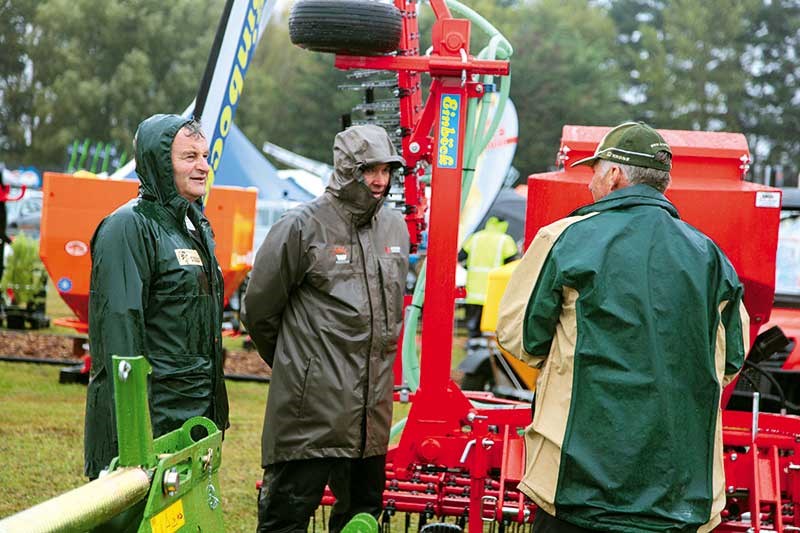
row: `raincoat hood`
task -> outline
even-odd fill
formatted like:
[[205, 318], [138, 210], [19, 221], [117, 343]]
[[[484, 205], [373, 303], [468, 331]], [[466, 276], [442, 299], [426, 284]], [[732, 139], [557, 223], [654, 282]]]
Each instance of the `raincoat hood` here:
[[373, 164], [388, 163], [395, 170], [401, 168], [405, 163], [404, 159], [398, 154], [387, 133], [383, 128], [373, 125], [361, 125], [351, 127], [336, 135], [333, 151], [334, 171], [326, 190], [340, 200], [347, 211], [352, 215], [357, 226], [367, 223], [381, 207], [388, 192], [388, 186], [383, 198], [375, 198], [363, 178], [363, 169]]
[[189, 203], [179, 195], [175, 185], [171, 155], [172, 144], [177, 132], [192, 120], [176, 115], [157, 114], [145, 120], [139, 125], [135, 137], [135, 149], [136, 173], [140, 183], [140, 196], [152, 199], [165, 206], [174, 204], [179, 201]]

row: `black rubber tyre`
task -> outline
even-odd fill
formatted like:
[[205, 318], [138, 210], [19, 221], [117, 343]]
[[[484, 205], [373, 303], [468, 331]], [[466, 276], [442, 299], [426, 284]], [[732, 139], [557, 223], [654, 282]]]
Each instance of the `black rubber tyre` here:
[[289, 30], [291, 43], [313, 51], [355, 55], [379, 55], [395, 51], [400, 43], [402, 28], [402, 14], [393, 4], [372, 0], [298, 0], [292, 7], [289, 18]]

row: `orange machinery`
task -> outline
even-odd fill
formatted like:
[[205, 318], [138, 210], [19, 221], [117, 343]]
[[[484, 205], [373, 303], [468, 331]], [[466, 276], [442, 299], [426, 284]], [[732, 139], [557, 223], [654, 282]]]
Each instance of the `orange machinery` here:
[[[61, 297], [78, 318], [55, 320], [56, 324], [71, 327], [82, 333], [88, 332], [88, 305], [91, 264], [89, 244], [96, 227], [103, 218], [138, 194], [138, 181], [126, 180], [117, 181], [46, 172], [43, 181], [43, 207], [40, 237], [40, 256]], [[241, 283], [252, 266], [252, 247], [257, 195], [257, 190], [215, 185], [208, 198], [205, 211], [215, 234], [217, 259], [223, 272], [225, 296], [226, 300]]]
[[[750, 153], [744, 135], [735, 133], [658, 130], [673, 150], [672, 182], [666, 193], [667, 198], [676, 206], [681, 218], [713, 239], [730, 259], [745, 287], [744, 301], [751, 320], [751, 340], [755, 338], [760, 328], [769, 321], [773, 300], [775, 280], [775, 261], [781, 200], [781, 190], [743, 180], [750, 163]], [[593, 171], [587, 166], [569, 167], [571, 163], [593, 154], [596, 147], [609, 128], [566, 125], [563, 129], [558, 162], [565, 168], [558, 172], [529, 175], [525, 244], [526, 248], [539, 228], [567, 215], [575, 209], [593, 201], [587, 186]]]

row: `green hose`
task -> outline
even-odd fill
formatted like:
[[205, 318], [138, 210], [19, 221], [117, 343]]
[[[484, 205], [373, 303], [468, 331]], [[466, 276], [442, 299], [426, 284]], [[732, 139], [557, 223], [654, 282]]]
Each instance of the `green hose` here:
[[[510, 90], [510, 76], [505, 76], [500, 79], [499, 101], [489, 128], [485, 128], [489, 107], [489, 94], [485, 94], [481, 100], [478, 114], [478, 99], [470, 99], [467, 109], [467, 120], [464, 143], [462, 184], [461, 206], [463, 209], [474, 175], [474, 169], [478, 158], [490, 141], [500, 123]], [[402, 349], [403, 381], [410, 391], [416, 392], [419, 386], [420, 374], [420, 361], [416, 339], [425, 293], [426, 266], [424, 262], [418, 276], [411, 303], [406, 310]], [[446, 0], [448, 8], [468, 19], [490, 37], [488, 44], [478, 55], [478, 59], [493, 59], [508, 60], [513, 53], [513, 48], [506, 38], [495, 28], [475, 11], [455, 0]], [[390, 440], [401, 434], [405, 424], [406, 418], [393, 425], [390, 431]], [[490, 84], [494, 76], [484, 75], [483, 84]]]

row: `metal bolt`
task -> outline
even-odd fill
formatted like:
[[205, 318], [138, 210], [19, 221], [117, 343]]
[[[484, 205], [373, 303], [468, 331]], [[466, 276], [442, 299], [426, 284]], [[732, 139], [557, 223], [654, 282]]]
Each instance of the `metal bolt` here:
[[203, 468], [206, 470], [211, 471], [213, 463], [213, 451], [212, 447], [207, 449], [207, 454], [201, 457], [201, 460], [203, 464]]
[[118, 375], [122, 381], [126, 381], [132, 369], [130, 363], [126, 361], [120, 361], [118, 368]]
[[413, 142], [409, 144], [409, 152], [417, 154], [420, 150], [420, 146], [417, 142]]
[[736, 461], [738, 458], [738, 454], [734, 453], [733, 452], [730, 456], [730, 460], [732, 461]]
[[483, 420], [488, 419], [488, 417], [484, 415], [479, 415], [473, 411], [470, 411], [467, 415], [466, 417], [469, 422], [472, 422], [476, 420]]
[[163, 491], [166, 495], [171, 496], [175, 495], [179, 489], [180, 485], [180, 478], [176, 468], [173, 468], [165, 473], [162, 482], [162, 487]]

